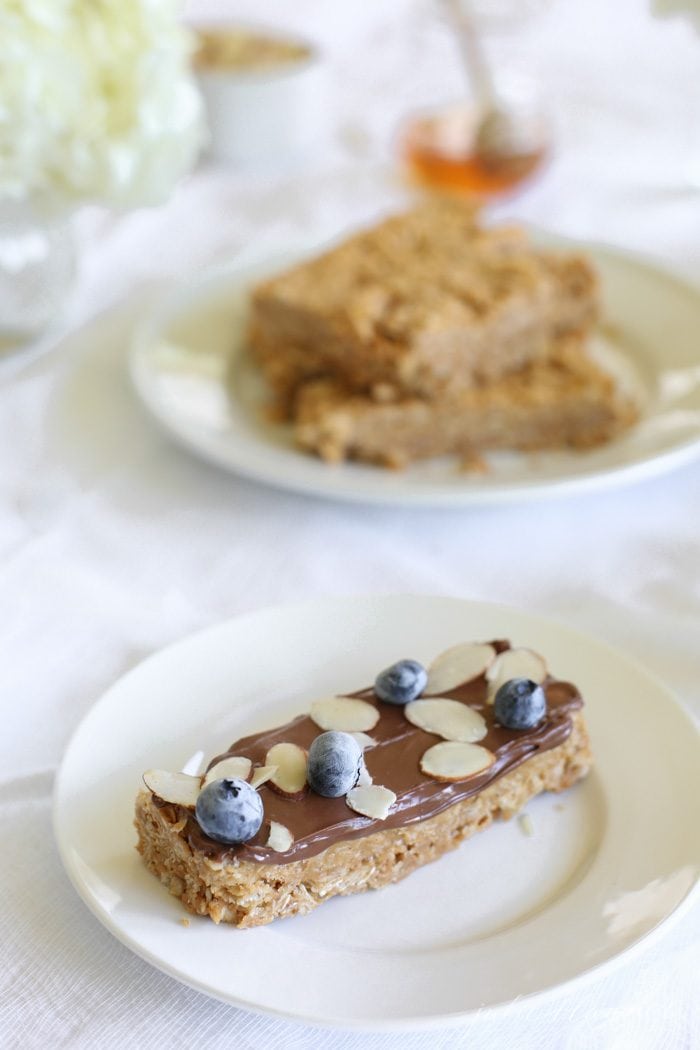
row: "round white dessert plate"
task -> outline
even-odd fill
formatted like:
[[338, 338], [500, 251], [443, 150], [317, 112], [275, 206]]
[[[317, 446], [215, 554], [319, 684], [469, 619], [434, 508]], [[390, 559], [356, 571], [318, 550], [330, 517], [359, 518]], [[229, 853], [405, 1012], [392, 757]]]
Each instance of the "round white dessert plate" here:
[[400, 505], [451, 506], [531, 500], [633, 482], [662, 473], [689, 461], [700, 454], [700, 292], [633, 255], [591, 244], [577, 245], [541, 233], [538, 239], [564, 247], [580, 247], [590, 255], [602, 278], [606, 322], [593, 339], [594, 352], [636, 399], [642, 413], [638, 424], [619, 439], [596, 450], [490, 454], [483, 473], [466, 472], [456, 456], [416, 463], [401, 472], [359, 463], [328, 464], [295, 447], [290, 427], [270, 422], [264, 384], [245, 347], [249, 290], [260, 278], [282, 270], [314, 251], [299, 248], [275, 255], [253, 249], [228, 267], [168, 292], [137, 330], [131, 350], [130, 370], [137, 393], [153, 417], [179, 444], [227, 470], [284, 489], [346, 501]]
[[[82, 899], [110, 932], [144, 959], [186, 984], [237, 1006], [318, 1025], [379, 1029], [444, 1024], [591, 978], [601, 967], [620, 960], [685, 910], [696, 886], [700, 861], [699, 737], [689, 717], [664, 688], [637, 665], [604, 644], [561, 626], [509, 608], [454, 599], [392, 596], [326, 600], [256, 612], [196, 634], [151, 657], [116, 683], [92, 708], [71, 740], [56, 782], [54, 829], [65, 868]], [[544, 795], [527, 804], [525, 817], [497, 823], [393, 887], [328, 901], [310, 914], [243, 931], [195, 916], [184, 927], [182, 906], [145, 867], [134, 849], [133, 806], [144, 769], [155, 767], [192, 772], [239, 737], [308, 710], [312, 698], [367, 685], [384, 666], [408, 654], [425, 662], [459, 640], [504, 637], [547, 654], [553, 674], [575, 681], [583, 693], [596, 763], [588, 778], [561, 795]]]

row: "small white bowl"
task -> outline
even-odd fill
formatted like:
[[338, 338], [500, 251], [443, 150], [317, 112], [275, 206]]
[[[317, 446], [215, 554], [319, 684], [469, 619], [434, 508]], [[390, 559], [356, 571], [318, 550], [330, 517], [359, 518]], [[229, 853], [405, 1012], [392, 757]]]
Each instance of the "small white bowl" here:
[[222, 66], [197, 64], [196, 71], [206, 108], [210, 133], [209, 155], [219, 161], [245, 167], [266, 166], [303, 160], [323, 141], [329, 125], [329, 109], [327, 63], [317, 49], [306, 41], [255, 27], [222, 24], [193, 27], [195, 32], [240, 32], [297, 47], [303, 53], [298, 57], [258, 66]]

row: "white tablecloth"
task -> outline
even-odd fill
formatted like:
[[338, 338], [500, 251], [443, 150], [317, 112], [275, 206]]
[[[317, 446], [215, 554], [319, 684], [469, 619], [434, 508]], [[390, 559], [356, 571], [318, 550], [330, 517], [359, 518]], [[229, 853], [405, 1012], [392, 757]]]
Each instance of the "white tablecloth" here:
[[[696, 715], [700, 714], [698, 627], [700, 620], [700, 464], [628, 489], [534, 506], [460, 511], [410, 511], [344, 506], [274, 491], [220, 473], [175, 448], [156, 430], [134, 399], [123, 370], [127, 336], [153, 281], [183, 275], [233, 253], [254, 237], [274, 244], [300, 232], [325, 235], [375, 214], [405, 193], [386, 167], [390, 131], [410, 105], [456, 92], [460, 75], [444, 34], [431, 22], [428, 4], [394, 0], [362, 5], [268, 2], [265, 15], [316, 32], [334, 60], [338, 135], [304, 172], [259, 176], [203, 168], [164, 208], [113, 218], [92, 211], [81, 217], [82, 266], [67, 333], [49, 355], [3, 373], [0, 403], [0, 587], [4, 641], [0, 663], [0, 809], [3, 847], [0, 865], [0, 1044], [4, 1047], [353, 1047], [609, 1050], [676, 1050], [700, 1046], [700, 906], [634, 960], [561, 996], [493, 1017], [476, 1018], [456, 1031], [394, 1037], [320, 1032], [248, 1014], [208, 999], [159, 973], [113, 940], [78, 900], [59, 864], [50, 826], [51, 784], [67, 740], [92, 703], [113, 680], [159, 646], [237, 612], [312, 595], [410, 591], [494, 600], [545, 613], [607, 638], [661, 676]], [[689, 178], [694, 158], [700, 169], [700, 43], [682, 22], [653, 23], [641, 3], [561, 0], [533, 33], [533, 45], [558, 118], [559, 155], [541, 182], [500, 210], [578, 236], [609, 240], [646, 251], [700, 280], [700, 193]]]

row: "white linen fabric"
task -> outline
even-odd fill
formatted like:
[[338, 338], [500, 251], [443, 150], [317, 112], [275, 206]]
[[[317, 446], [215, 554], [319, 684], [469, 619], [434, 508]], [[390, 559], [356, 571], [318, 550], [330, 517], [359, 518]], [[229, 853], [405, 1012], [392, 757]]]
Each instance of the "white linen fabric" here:
[[[444, 594], [515, 604], [589, 630], [642, 661], [700, 716], [698, 629], [700, 621], [700, 463], [629, 489], [529, 506], [472, 510], [414, 511], [346, 506], [280, 492], [225, 475], [180, 451], [156, 430], [129, 389], [123, 362], [130, 330], [158, 281], [187, 275], [255, 240], [275, 246], [301, 234], [325, 237], [403, 200], [406, 193], [386, 163], [389, 133], [409, 106], [458, 91], [460, 72], [443, 31], [433, 25], [428, 4], [393, 0], [363, 6], [270, 0], [264, 16], [320, 35], [334, 61], [338, 134], [302, 173], [257, 175], [202, 168], [163, 209], [110, 218], [94, 211], [81, 217], [82, 271], [65, 333], [41, 359], [6, 365], [0, 377], [0, 597], [3, 614], [0, 672], [0, 813], [3, 849], [0, 864], [0, 1043], [3, 1047], [302, 1048], [435, 1050], [456, 1047], [580, 1050], [677, 1050], [700, 1046], [700, 906], [629, 961], [551, 999], [472, 1019], [458, 1029], [396, 1035], [322, 1032], [237, 1010], [188, 989], [147, 965], [111, 938], [78, 899], [61, 868], [50, 831], [52, 781], [67, 740], [92, 703], [111, 682], [151, 651], [199, 627], [253, 608], [319, 595], [378, 591]], [[558, 154], [539, 183], [497, 211], [582, 237], [608, 240], [658, 256], [700, 281], [700, 191], [691, 178], [694, 159], [700, 170], [700, 44], [682, 22], [654, 23], [639, 0], [610, 4], [562, 0], [546, 14], [531, 43], [558, 115]], [[237, 13], [253, 13], [256, 5], [239, 3]]]

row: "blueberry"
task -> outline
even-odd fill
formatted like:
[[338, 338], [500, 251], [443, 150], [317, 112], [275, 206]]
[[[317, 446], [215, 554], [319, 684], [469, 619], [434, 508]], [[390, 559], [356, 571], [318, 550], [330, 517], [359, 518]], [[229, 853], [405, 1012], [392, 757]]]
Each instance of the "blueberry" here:
[[522, 730], [533, 728], [545, 715], [547, 706], [545, 694], [541, 686], [528, 678], [514, 678], [504, 683], [496, 693], [494, 701], [494, 711], [496, 720], [506, 728]]
[[211, 782], [200, 792], [196, 804], [196, 818], [203, 832], [216, 841], [231, 844], [247, 842], [257, 833], [261, 826], [263, 818], [263, 804], [258, 792], [246, 782], [238, 778], [232, 779], [225, 778]]
[[403, 705], [418, 698], [424, 690], [427, 683], [427, 673], [424, 667], [415, 660], [405, 659], [397, 662], [381, 672], [376, 678], [374, 688], [375, 694], [380, 700], [394, 704]]
[[348, 733], [337, 731], [329, 731], [321, 734], [314, 739], [308, 751], [307, 775], [308, 783], [317, 794], [331, 798], [343, 796], [356, 785], [364, 765], [363, 752], [357, 741]]

